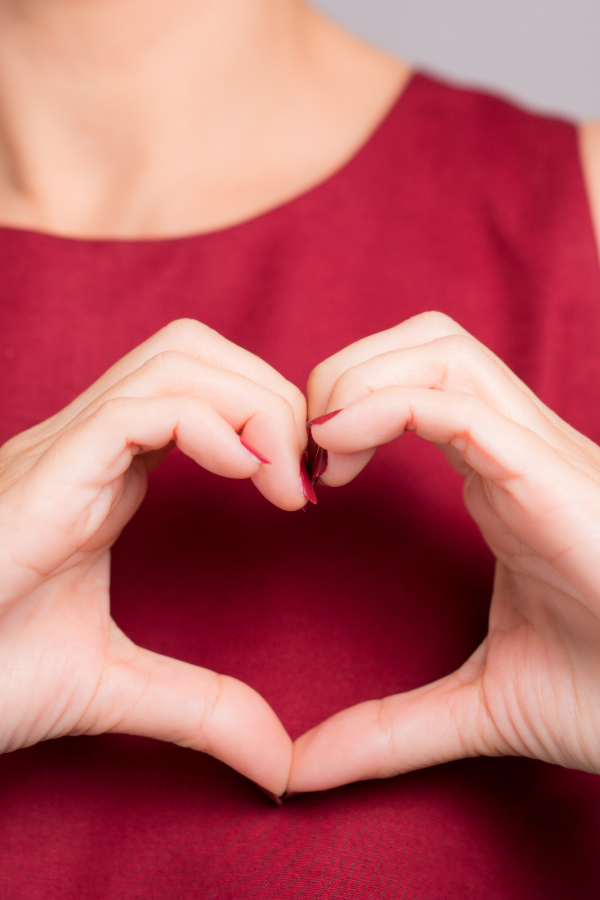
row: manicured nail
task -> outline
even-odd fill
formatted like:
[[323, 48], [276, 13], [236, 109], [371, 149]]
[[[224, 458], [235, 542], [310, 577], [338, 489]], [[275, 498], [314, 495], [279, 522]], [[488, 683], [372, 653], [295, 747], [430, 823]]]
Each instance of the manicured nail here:
[[279, 806], [282, 806], [285, 801], [294, 797], [298, 795], [298, 792], [291, 792], [285, 793], [280, 796], [277, 795], [255, 782], [253, 782], [257, 788], [267, 796], [275, 803]]
[[310, 427], [323, 424], [331, 419], [342, 411], [342, 409], [339, 409], [321, 416], [309, 421], [306, 427]]
[[269, 460], [265, 457], [257, 450], [248, 443], [241, 437], [239, 439], [241, 443], [247, 451], [253, 455], [260, 463], [265, 464], [271, 464]]
[[312, 485], [316, 482], [321, 475], [325, 473], [328, 463], [328, 454], [326, 450], [318, 445], [313, 437], [310, 424], [307, 427], [308, 433], [307, 464], [307, 469]]
[[304, 455], [300, 462], [300, 475], [304, 497], [313, 504], [317, 504], [317, 498], [306, 467]]
[[257, 788], [279, 806], [283, 806], [283, 801], [287, 795], [280, 796], [276, 795], [272, 792], [258, 784], [259, 783], [254, 782]]
[[314, 481], [313, 476], [313, 470], [319, 447], [312, 434], [310, 426], [307, 426], [308, 442], [306, 452], [305, 450], [306, 457], [305, 461], [308, 474], [312, 482]]
[[311, 475], [312, 482], [314, 483], [326, 472], [328, 465], [328, 451], [321, 447], [319, 447], [314, 466]]

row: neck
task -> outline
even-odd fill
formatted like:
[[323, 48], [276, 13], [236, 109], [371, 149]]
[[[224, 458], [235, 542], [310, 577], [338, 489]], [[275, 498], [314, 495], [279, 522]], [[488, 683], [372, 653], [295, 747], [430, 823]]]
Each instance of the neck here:
[[[0, 0], [0, 219], [6, 223], [77, 235], [146, 235], [183, 232], [227, 224], [261, 206], [259, 195], [287, 193], [283, 183], [297, 164], [285, 146], [302, 144], [304, 164], [320, 152], [319, 108], [336, 89], [333, 83], [348, 77], [342, 58], [358, 46], [298, 0], [77, 0]], [[386, 57], [373, 79], [391, 85], [382, 106], [388, 105], [402, 73]], [[355, 105], [373, 80], [365, 79], [365, 61], [349, 79]]]

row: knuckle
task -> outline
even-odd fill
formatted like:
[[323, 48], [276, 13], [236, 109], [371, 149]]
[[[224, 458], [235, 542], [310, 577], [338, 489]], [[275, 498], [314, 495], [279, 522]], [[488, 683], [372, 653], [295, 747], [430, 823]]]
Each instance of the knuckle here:
[[143, 365], [141, 369], [159, 373], [162, 376], [171, 376], [180, 369], [187, 355], [176, 349], [167, 349], [160, 352], [151, 357]]
[[448, 315], [439, 311], [433, 310], [422, 312], [413, 319], [423, 326], [430, 332], [439, 336], [457, 333], [461, 333], [463, 330], [459, 324]]
[[340, 375], [335, 383], [334, 388], [337, 394], [345, 395], [353, 390], [359, 377], [358, 367], [354, 367], [347, 369]]
[[97, 409], [91, 414], [90, 418], [101, 422], [118, 420], [127, 415], [130, 411], [132, 402], [135, 402], [131, 398], [121, 397], [117, 397], [108, 399], [101, 403]]
[[214, 344], [225, 340], [216, 331], [200, 321], [190, 318], [183, 318], [172, 321], [156, 335], [160, 346], [194, 356], [203, 357], [206, 353], [210, 356], [211, 348]]
[[473, 338], [466, 334], [451, 334], [438, 339], [445, 351], [449, 362], [456, 365], [461, 364], [470, 364], [473, 360], [481, 355], [481, 352]]
[[266, 395], [266, 399], [270, 406], [271, 411], [278, 416], [284, 416], [293, 417], [293, 408], [287, 398], [277, 393], [269, 392], [271, 393]]
[[292, 409], [302, 411], [306, 409], [306, 399], [302, 391], [294, 385], [289, 382], [286, 384], [284, 398], [292, 408]]
[[168, 339], [169, 343], [173, 343], [176, 346], [185, 346], [191, 341], [213, 330], [197, 320], [190, 318], [181, 318], [172, 321], [161, 330], [160, 334]]
[[467, 334], [453, 334], [438, 340], [442, 347], [444, 357], [445, 379], [449, 379], [470, 390], [479, 390], [483, 384], [496, 384], [501, 371], [474, 338]]
[[254, 415], [264, 416], [271, 424], [280, 435], [291, 433], [296, 434], [297, 427], [294, 409], [287, 399], [278, 394], [266, 395], [263, 400], [258, 400], [255, 409]]
[[182, 355], [179, 350], [169, 349], [161, 351], [148, 359], [144, 365], [148, 367], [166, 367], [171, 365], [180, 360]]
[[324, 382], [327, 383], [335, 381], [335, 368], [331, 358], [330, 358], [319, 363], [311, 372], [308, 379], [308, 384], [309, 390]]
[[461, 334], [451, 334], [438, 339], [451, 349], [451, 350], [459, 352], [465, 352], [466, 350], [470, 350], [475, 347], [475, 342], [469, 335]]

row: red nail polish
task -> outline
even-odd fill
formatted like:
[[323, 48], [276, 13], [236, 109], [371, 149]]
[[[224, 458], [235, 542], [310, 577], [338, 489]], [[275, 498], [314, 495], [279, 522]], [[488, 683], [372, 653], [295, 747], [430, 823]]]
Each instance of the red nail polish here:
[[283, 801], [286, 796], [285, 794], [281, 797], [277, 795], [255, 782], [254, 783], [257, 788], [279, 806], [283, 806]]
[[282, 806], [284, 802], [289, 799], [298, 795], [298, 792], [287, 792], [280, 796], [276, 795], [272, 792], [255, 782], [253, 782], [257, 788], [267, 796], [275, 803], [279, 806]]
[[323, 424], [331, 419], [342, 411], [342, 409], [339, 409], [321, 416], [309, 421], [306, 427], [310, 427]]
[[310, 426], [307, 426], [308, 440], [307, 450], [305, 451], [306, 455], [306, 467], [311, 481], [313, 481], [312, 473], [316, 457], [319, 447], [314, 438]]
[[316, 482], [321, 475], [325, 473], [328, 463], [328, 454], [326, 450], [318, 445], [313, 437], [310, 424], [307, 426], [308, 434], [308, 442], [306, 467], [312, 484]]
[[300, 475], [302, 484], [302, 488], [304, 496], [307, 500], [314, 504], [317, 504], [317, 498], [305, 465], [304, 454], [300, 462]]
[[321, 447], [319, 447], [314, 466], [311, 474], [313, 483], [317, 481], [326, 471], [328, 466], [328, 451]]
[[248, 443], [241, 437], [239, 439], [241, 443], [247, 451], [251, 453], [260, 463], [265, 464], [270, 464], [270, 461], [265, 457], [257, 450]]

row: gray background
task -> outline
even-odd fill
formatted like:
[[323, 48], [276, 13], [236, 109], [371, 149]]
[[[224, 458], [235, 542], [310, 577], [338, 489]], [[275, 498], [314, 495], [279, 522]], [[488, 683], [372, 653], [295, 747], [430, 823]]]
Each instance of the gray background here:
[[314, 0], [316, 5], [358, 33], [429, 71], [497, 90], [532, 107], [580, 118], [600, 118], [600, 0]]

